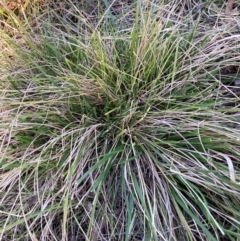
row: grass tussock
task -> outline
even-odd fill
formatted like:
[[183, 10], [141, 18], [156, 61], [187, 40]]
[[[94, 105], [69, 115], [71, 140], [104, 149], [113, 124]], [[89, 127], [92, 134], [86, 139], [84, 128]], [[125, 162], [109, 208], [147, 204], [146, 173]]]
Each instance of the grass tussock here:
[[[0, 240], [7, 240], [153, 240], [178, 240], [195, 241], [240, 240], [239, 193], [240, 189], [239, 90], [238, 84], [239, 48], [239, 37], [234, 26], [220, 14], [223, 7], [221, 1], [214, 1], [214, 8], [204, 3], [199, 12], [191, 0], [181, 4], [176, 1], [156, 2], [132, 1], [120, 8], [120, 1], [113, 1], [112, 5], [100, 0], [94, 9], [92, 4], [79, 7], [69, 1], [67, 7], [58, 12], [49, 9], [40, 15], [37, 22], [17, 27], [20, 38], [15, 39], [2, 31], [5, 54], [0, 56], [4, 61], [0, 72], [1, 105], [0, 134], [2, 138], [0, 149], [1, 156], [0, 163]], [[217, 7], [220, 12], [216, 15], [212, 14]], [[211, 24], [214, 19], [216, 26]]]

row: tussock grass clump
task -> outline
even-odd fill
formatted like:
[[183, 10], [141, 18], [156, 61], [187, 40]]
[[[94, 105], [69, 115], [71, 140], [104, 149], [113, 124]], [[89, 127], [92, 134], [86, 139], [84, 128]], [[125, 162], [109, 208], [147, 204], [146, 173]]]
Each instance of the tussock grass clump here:
[[[170, 11], [171, 4], [157, 8], [154, 4], [149, 9], [138, 3], [135, 7], [133, 24], [124, 29], [112, 26], [105, 14], [97, 25], [92, 25], [80, 13], [75, 25], [60, 18], [61, 28], [46, 21], [42, 23], [41, 33], [35, 34], [30, 31], [25, 34], [24, 46], [20, 48], [5, 37], [12, 49], [16, 51], [14, 71], [2, 75], [2, 104], [9, 110], [0, 123], [2, 139], [1, 151], [1, 204], [0, 231], [2, 240], [192, 240], [236, 240], [240, 238], [239, 195], [239, 152], [239, 99], [235, 82], [237, 76], [226, 76], [226, 69], [239, 63], [239, 45], [238, 36], [214, 29], [203, 32], [199, 19], [192, 24], [184, 20], [176, 22]], [[76, 28], [82, 29], [77, 34]]]

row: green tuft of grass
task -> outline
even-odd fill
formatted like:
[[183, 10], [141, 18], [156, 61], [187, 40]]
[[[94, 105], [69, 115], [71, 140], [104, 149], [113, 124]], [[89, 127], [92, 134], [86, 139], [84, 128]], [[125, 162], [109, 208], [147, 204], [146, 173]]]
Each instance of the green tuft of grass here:
[[183, 5], [171, 0], [161, 4], [140, 2], [131, 3], [117, 15], [112, 14], [118, 6], [112, 6], [103, 1], [98, 10], [105, 9], [101, 16], [95, 15], [97, 23], [92, 22], [69, 1], [68, 13], [75, 17], [74, 22], [69, 20], [64, 14], [51, 12], [39, 18], [37, 29], [22, 27], [22, 43], [4, 34], [5, 45], [13, 62], [5, 61], [0, 78], [2, 117], [0, 124], [1, 145], [0, 182], [1, 213], [0, 222], [0, 239], [7, 240], [138, 240], [210, 240], [240, 240], [239, 189], [239, 102], [237, 81], [238, 75], [226, 75], [229, 66], [239, 66], [239, 36], [221, 27], [215, 29], [205, 25], [205, 15], [200, 15], [192, 21], [193, 11], [189, 11], [186, 18]]

